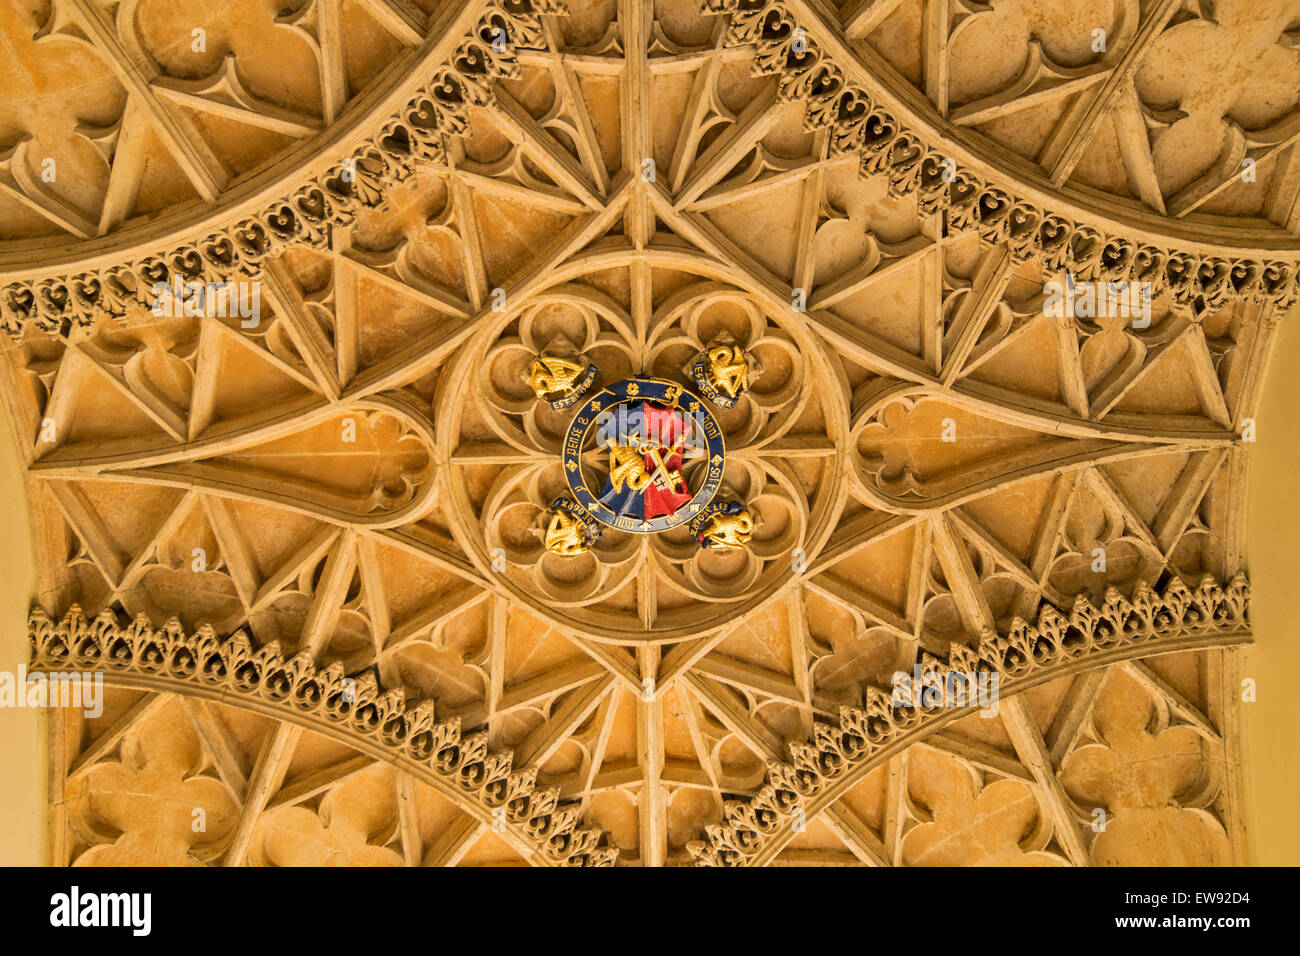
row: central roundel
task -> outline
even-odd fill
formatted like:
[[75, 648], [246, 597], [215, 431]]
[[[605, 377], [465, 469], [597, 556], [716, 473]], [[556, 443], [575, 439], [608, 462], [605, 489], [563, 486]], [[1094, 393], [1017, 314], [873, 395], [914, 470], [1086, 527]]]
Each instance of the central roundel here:
[[704, 401], [674, 382], [633, 377], [602, 388], [581, 407], [568, 428], [562, 449], [567, 482], [576, 502], [601, 523], [629, 533], [662, 532], [689, 522], [711, 502], [722, 481], [725, 452], [721, 428]]

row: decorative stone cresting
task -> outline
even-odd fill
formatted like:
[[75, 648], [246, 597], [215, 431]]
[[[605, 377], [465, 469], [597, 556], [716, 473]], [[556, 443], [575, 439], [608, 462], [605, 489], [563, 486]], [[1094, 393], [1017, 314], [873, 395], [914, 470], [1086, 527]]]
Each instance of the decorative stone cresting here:
[[[1241, 647], [1248, 643], [1244, 486], [1255, 444], [1260, 384], [1300, 257], [1300, 146], [1261, 153], [1258, 188], [1228, 183], [1201, 205], [1174, 204], [1199, 155], [1135, 184], [1131, 159], [1174, 141], [1136, 123], [1112, 136], [1104, 126], [1164, 97], [1112, 104], [1089, 86], [1049, 87], [1093, 118], [1052, 120], [1040, 88], [967, 100], [973, 81], [996, 85], [1004, 62], [956, 55], [939, 26], [914, 32], [915, 14], [952, 4], [744, 0], [450, 0], [425, 17], [345, 33], [333, 50], [367, 62], [317, 123], [311, 94], [297, 146], [266, 139], [209, 201], [179, 163], [142, 202], [104, 201], [109, 216], [68, 246], [49, 216], [16, 224], [0, 252], [0, 315], [21, 338], [0, 366], [0, 388], [25, 472], [39, 604], [30, 624], [38, 669], [107, 675], [105, 716], [50, 710], [50, 862], [64, 866], [114, 837], [76, 803], [119, 792], [165, 801], [186, 773], [220, 780], [238, 811], [225, 844], [193, 849], [183, 817], [162, 828], [146, 813], [134, 840], [165, 832], [186, 858], [235, 866], [308, 860], [340, 840], [406, 866], [519, 864], [886, 866], [963, 863], [1249, 862], [1241, 767]], [[755, 525], [744, 549], [702, 548], [689, 525], [645, 537], [614, 529], [565, 537], [550, 521], [569, 493], [563, 441], [579, 409], [612, 383], [637, 378], [668, 380], [710, 402], [726, 440], [721, 498], [744, 505]], [[960, 20], [962, 37], [1016, 34], [1003, 60], [1086, 36], [1088, 4], [1060, 2], [1063, 21], [1021, 30], [1042, 5], [997, 4]], [[1146, 324], [1122, 315], [1069, 316], [1043, 299], [1063, 269], [1080, 282], [1133, 277], [1161, 286]], [[141, 304], [155, 278], [260, 285], [262, 315], [153, 315]], [[159, 720], [196, 755], [153, 785], [121, 776]], [[694, 381], [697, 362], [721, 345], [742, 351], [749, 382], [729, 408]], [[955, 706], [892, 707], [891, 676], [919, 668], [965, 688]], [[326, 837], [331, 809], [361, 794], [384, 811]], [[529, 376], [538, 356], [566, 359], [581, 397]], [[1193, 78], [1239, 90], [1248, 78], [1174, 50]], [[1090, 75], [1111, 90], [1114, 59], [1152, 49], [1117, 35]], [[1097, 852], [1088, 812], [1133, 811]], [[995, 720], [978, 718], [969, 678], [1005, 698]], [[1037, 137], [1069, 141], [1069, 163], [1028, 157]], [[911, 79], [911, 57], [938, 49], [954, 66]], [[277, 33], [261, 43], [263, 69], [292, 43]], [[148, 156], [126, 156], [117, 183], [135, 183]], [[1243, 50], [1261, 28], [1221, 19]], [[355, 19], [388, 5], [328, 2]], [[1278, 19], [1293, 0], [1248, 0]], [[44, 0], [27, 0], [33, 33]], [[337, 78], [339, 56], [314, 64]], [[967, 121], [996, 110], [1001, 126]]]
[[[975, 230], [986, 244], [1005, 243], [1014, 261], [1040, 260], [1046, 272], [1071, 273], [1078, 282], [1148, 282], [1156, 295], [1165, 292], [1198, 315], [1236, 299], [1270, 303], [1285, 311], [1300, 297], [1299, 251], [1280, 252], [1276, 258], [1228, 259], [1135, 242], [1122, 235], [1110, 235], [1055, 213], [961, 167], [946, 178], [942, 145], [907, 127], [865, 90], [850, 83], [842, 70], [820, 50], [815, 38], [781, 0], [704, 0], [706, 12], [731, 15], [724, 42], [729, 46], [755, 46], [754, 72], [780, 75], [779, 97], [785, 102], [805, 102], [807, 129], [830, 129], [832, 155], [860, 154], [862, 174], [888, 176], [890, 194], [897, 197], [916, 193], [922, 211], [946, 214], [949, 230]], [[803, 41], [803, 53], [794, 50], [796, 35]]]
[[[805, 102], [807, 127], [831, 130], [831, 155], [860, 154], [862, 173], [885, 175], [894, 197], [916, 193], [922, 211], [946, 214], [949, 230], [974, 229], [986, 243], [1005, 243], [1015, 262], [1039, 258], [1045, 269], [1090, 282], [1145, 282], [1199, 315], [1235, 299], [1270, 303], [1285, 311], [1300, 298], [1300, 252], [1282, 249], [1275, 256], [1227, 258], [1105, 234], [1015, 194], [1014, 188], [989, 182], [968, 169], [958, 169], [946, 180], [941, 146], [903, 124], [861, 87], [853, 85], [807, 34], [802, 54], [791, 49], [799, 24], [781, 0], [701, 0], [705, 12], [730, 15], [725, 46], [755, 46], [754, 70], [780, 76], [780, 99]], [[185, 246], [148, 252], [127, 262], [73, 274], [12, 282], [0, 290], [0, 326], [16, 339], [29, 322], [50, 333], [67, 335], [74, 326], [90, 326], [100, 313], [121, 316], [133, 302], [146, 304], [148, 289], [177, 275], [188, 281], [218, 282], [258, 276], [263, 261], [296, 244], [327, 247], [331, 228], [352, 224], [358, 208], [382, 206], [391, 188], [408, 180], [418, 164], [444, 162], [444, 136], [465, 131], [469, 107], [489, 101], [493, 80], [518, 76], [517, 50], [544, 50], [538, 16], [566, 13], [564, 0], [493, 0], [451, 59], [399, 113], [389, 117], [351, 155], [356, 175], [343, 176], [348, 158], [262, 211]], [[510, 38], [504, 51], [492, 45], [499, 28]]]
[[[351, 225], [359, 208], [382, 206], [390, 189], [408, 180], [419, 163], [445, 162], [444, 134], [465, 131], [469, 107], [487, 101], [494, 79], [519, 75], [514, 51], [544, 49], [538, 16], [564, 13], [563, 0], [489, 0], [473, 30], [456, 49], [449, 65], [439, 70], [407, 104], [330, 171], [307, 181], [291, 195], [259, 212], [185, 246], [145, 254], [126, 262], [76, 274], [10, 283], [0, 291], [0, 328], [16, 339], [30, 322], [46, 332], [67, 336], [73, 327], [90, 327], [101, 313], [122, 317], [133, 303], [147, 306], [154, 283], [170, 284], [174, 275], [185, 281], [220, 282], [258, 277], [263, 261], [296, 244], [327, 247], [331, 228]], [[500, 30], [509, 38], [503, 50], [493, 43]]]
[[[1159, 593], [1141, 583], [1130, 598], [1110, 587], [1100, 608], [1080, 593], [1068, 618], [1049, 604], [1042, 609], [1035, 626], [1017, 618], [1008, 632], [974, 649], [955, 645], [947, 662], [927, 653], [922, 655], [922, 671], [940, 681], [949, 673], [998, 672], [1004, 696], [1060, 666], [1104, 651], [1138, 647], [1150, 654], [1162, 643], [1200, 633], [1249, 633], [1250, 584], [1240, 572], [1224, 587], [1207, 575], [1194, 591], [1176, 577]], [[811, 743], [790, 743], [790, 762], [769, 764], [768, 783], [749, 801], [728, 801], [724, 809], [725, 824], [706, 827], [707, 841], [692, 842], [688, 848], [700, 866], [741, 866], [750, 864], [773, 836], [791, 827], [796, 809], [816, 797], [846, 775], [871, 763], [878, 754], [942, 716], [953, 716], [953, 709], [934, 706], [894, 706], [889, 690], [870, 687], [865, 708], [841, 707], [839, 727], [817, 722]]]
[[124, 627], [110, 610], [88, 621], [77, 606], [56, 624], [38, 606], [29, 615], [29, 632], [33, 648], [32, 669], [44, 671], [102, 671], [110, 682], [115, 674], [149, 678], [217, 692], [237, 707], [241, 700], [292, 712], [324, 732], [380, 748], [390, 763], [414, 764], [428, 775], [436, 775], [483, 808], [486, 819], [503, 806], [507, 825], [547, 859], [564, 866], [613, 866], [618, 850], [600, 844], [602, 832], [578, 827], [579, 815], [575, 807], [559, 804], [556, 789], [537, 790], [535, 768], [513, 773], [511, 752], [490, 752], [485, 732], [462, 737], [459, 718], [437, 723], [431, 700], [408, 706], [401, 691], [382, 691], [372, 674], [349, 680], [338, 662], [319, 670], [305, 653], [286, 660], [275, 642], [255, 650], [241, 631], [223, 642], [207, 625], [188, 635], [176, 620], [157, 630], [143, 617]]

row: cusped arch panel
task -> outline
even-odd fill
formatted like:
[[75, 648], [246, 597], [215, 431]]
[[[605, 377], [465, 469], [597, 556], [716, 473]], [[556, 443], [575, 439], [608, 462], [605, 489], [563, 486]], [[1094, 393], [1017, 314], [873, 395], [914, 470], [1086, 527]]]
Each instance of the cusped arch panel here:
[[[340, 664], [319, 670], [305, 653], [286, 660], [273, 643], [254, 650], [243, 633], [220, 641], [209, 628], [187, 635], [177, 622], [157, 630], [141, 619], [124, 628], [108, 611], [89, 621], [75, 608], [61, 622], [52, 622], [36, 611], [29, 624], [35, 649], [32, 669], [48, 675], [102, 674], [110, 686], [212, 701], [273, 718], [281, 726], [291, 724], [346, 744], [369, 757], [389, 764], [436, 790], [480, 823], [504, 833], [537, 865], [612, 865], [616, 850], [602, 845], [599, 831], [579, 827], [577, 814], [557, 800], [555, 790], [538, 790], [534, 770], [513, 770], [511, 754], [491, 751], [484, 733], [462, 736], [459, 720], [437, 722], [432, 701], [408, 706], [399, 692], [381, 690], [372, 676], [347, 679]], [[271, 794], [262, 781], [262, 807], [253, 806], [251, 820], [255, 821]]]
[[[33, 621], [39, 654], [130, 687], [227, 702], [274, 724], [257, 761], [282, 768], [296, 733], [321, 734], [457, 796], [474, 827], [502, 808], [521, 853], [620, 864], [946, 862], [939, 808], [996, 832], [999, 861], [1125, 862], [1145, 821], [1193, 842], [1205, 817], [1240, 845], [1233, 708], [1211, 686], [1248, 635], [1239, 492], [1254, 435], [1255, 396], [1275, 325], [1295, 298], [1294, 233], [1240, 223], [1211, 236], [1202, 218], [1154, 215], [1044, 178], [975, 137], [951, 136], [951, 123], [871, 62], [852, 35], [900, 3], [843, 6], [852, 30], [818, 2], [509, 2], [445, 6], [438, 33], [420, 41], [426, 69], [373, 96], [335, 152], [313, 154], [288, 192], [123, 257], [112, 233], [84, 259], [1, 266], [5, 320], [17, 337], [0, 382], [30, 481], [44, 615], [61, 620], [77, 604], [103, 623]], [[533, 391], [528, 366], [553, 345], [589, 358], [601, 385], [641, 375], [693, 388], [687, 363], [722, 330], [755, 359], [749, 391], [716, 416], [726, 437], [726, 491], [761, 518], [747, 549], [713, 554], [692, 537], [623, 538], [615, 528], [584, 555], [551, 554], [538, 521], [567, 487], [561, 450], [569, 418]], [[911, 670], [998, 675], [1008, 695], [1002, 722], [893, 707], [887, 687]], [[251, 327], [233, 316], [147, 314], [141, 292], [167, 280], [260, 282], [269, 310]], [[1094, 768], [1129, 767], [1145, 750], [1191, 767], [1193, 736], [1213, 749], [1226, 773], [1165, 780], [1176, 814], [1087, 782]], [[1044, 286], [1068, 274], [1081, 282], [1149, 282], [1156, 288], [1147, 324], [1052, 313]], [[474, 752], [449, 778], [424, 745], [459, 719]], [[360, 787], [284, 824], [315, 833], [359, 801]], [[1087, 804], [1125, 813], [1115, 837], [1086, 846]], [[284, 843], [253, 846], [248, 822], [239, 837], [250, 857], [286, 860]], [[364, 690], [365, 719], [337, 706], [349, 679]], [[407, 708], [382, 688], [410, 687], [437, 710]], [[212, 691], [198, 663], [200, 651], [227, 670]]]

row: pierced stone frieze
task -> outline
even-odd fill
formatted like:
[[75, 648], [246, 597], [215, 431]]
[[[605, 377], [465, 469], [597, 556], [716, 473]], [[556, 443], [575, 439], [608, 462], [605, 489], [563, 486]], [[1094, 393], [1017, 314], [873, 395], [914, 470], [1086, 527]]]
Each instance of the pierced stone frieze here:
[[31, 623], [35, 652], [33, 667], [51, 671], [94, 670], [121, 677], [125, 685], [157, 690], [191, 685], [198, 696], [215, 700], [244, 699], [248, 707], [331, 731], [366, 751], [425, 779], [436, 780], [473, 800], [490, 822], [495, 808], [504, 808], [506, 823], [555, 865], [608, 865], [613, 860], [612, 849], [598, 847], [599, 832], [577, 828], [577, 815], [556, 801], [555, 791], [536, 790], [534, 771], [512, 772], [510, 754], [491, 752], [484, 733], [462, 737], [458, 720], [436, 723], [430, 702], [408, 707], [396, 691], [381, 692], [372, 677], [349, 680], [340, 665], [318, 670], [306, 654], [285, 659], [273, 643], [254, 650], [242, 633], [222, 642], [209, 628], [188, 635], [177, 625], [155, 630], [142, 619], [125, 628], [108, 611], [89, 621], [76, 608], [58, 624], [35, 611]]
[[445, 159], [443, 136], [465, 130], [467, 106], [485, 101], [493, 78], [517, 76], [516, 50], [537, 49], [542, 40], [537, 16], [559, 11], [554, 0], [492, 3], [485, 9], [465, 3], [457, 20], [465, 20], [464, 10], [478, 15], [468, 35], [399, 111], [374, 125], [364, 141], [349, 152], [334, 156], [329, 167], [251, 215], [178, 247], [144, 251], [132, 246], [114, 264], [77, 273], [9, 282], [0, 293], [0, 321], [11, 336], [18, 337], [29, 322], [46, 331], [66, 335], [72, 327], [88, 327], [101, 314], [124, 316], [131, 307], [151, 305], [156, 284], [169, 285], [177, 277], [186, 282], [223, 282], [258, 276], [263, 261], [298, 243], [325, 245], [333, 228], [351, 225], [358, 208], [380, 206], [390, 188], [408, 179], [418, 165]]
[[[977, 650], [962, 648], [945, 662], [931, 658], [922, 665], [941, 686], [946, 671], [990, 670], [1002, 674], [1004, 693], [1016, 689], [1016, 682], [1049, 679], [1051, 672], [1074, 660], [1113, 651], [1118, 660], [1142, 646], [1168, 641], [1172, 647], [1186, 647], [1185, 641], [1198, 634], [1209, 635], [1213, 643], [1248, 639], [1247, 605], [1250, 586], [1239, 576], [1225, 589], [1208, 579], [1194, 592], [1176, 580], [1163, 595], [1144, 587], [1131, 601], [1112, 589], [1101, 609], [1080, 597], [1068, 618], [1048, 606], [1036, 626], [1022, 625]], [[769, 765], [768, 784], [751, 800], [730, 804], [726, 824], [707, 828], [708, 841], [692, 844], [691, 851], [707, 865], [740, 865], [770, 861], [783, 838], [788, 840], [795, 817], [806, 820], [843, 790], [844, 781], [879, 763], [928, 720], [951, 720], [961, 713], [942, 700], [929, 707], [923, 699], [898, 707], [887, 691], [873, 690], [866, 710], [843, 707], [838, 726], [817, 723], [810, 743], [790, 746], [791, 761]]]
[[[1002, 178], [944, 164], [951, 159], [930, 131], [914, 132], [859, 85], [854, 85], [818, 45], [818, 31], [829, 24], [801, 20], [781, 3], [750, 4], [709, 0], [708, 12], [729, 14], [726, 42], [756, 46], [756, 69], [781, 75], [781, 100], [804, 102], [811, 127], [832, 129], [831, 154], [861, 153], [864, 171], [887, 174], [893, 194], [918, 193], [923, 210], [945, 212], [950, 229], [975, 229], [987, 243], [1005, 244], [1015, 259], [1039, 258], [1054, 272], [1068, 272], [1087, 281], [1147, 282], [1197, 314], [1235, 299], [1269, 302], [1286, 309], [1297, 296], [1296, 256], [1283, 239], [1266, 243], [1275, 253], [1243, 256], [1228, 249], [1202, 251], [1215, 244], [1211, 236], [1187, 244], [1133, 241], [1121, 229], [1072, 218], [1017, 190], [1014, 174]], [[197, 243], [140, 257], [131, 265], [9, 285], [2, 296], [6, 328], [15, 335], [29, 319], [65, 333], [69, 322], [85, 325], [96, 310], [121, 315], [130, 302], [146, 302], [149, 289], [175, 275], [214, 281], [255, 274], [261, 260], [295, 242], [324, 243], [330, 226], [350, 224], [358, 206], [375, 206], [392, 185], [408, 178], [415, 163], [441, 159], [443, 134], [464, 131], [466, 104], [483, 103], [493, 78], [518, 76], [514, 52], [542, 49], [538, 16], [558, 13], [560, 6], [505, 8], [485, 14], [451, 61], [457, 66], [443, 72], [397, 116], [339, 166], [261, 213]], [[504, 52], [491, 45], [500, 28], [508, 38]], [[1274, 152], [1295, 137], [1269, 139]], [[791, 50], [797, 30], [801, 49]]]
[[[808, 2], [708, 0], [706, 10], [729, 15], [726, 42], [755, 47], [755, 70], [779, 76], [782, 101], [804, 104], [806, 126], [830, 131], [831, 153], [859, 155], [863, 173], [887, 175], [892, 195], [916, 194], [922, 210], [944, 214], [948, 229], [975, 230], [986, 243], [1004, 246], [1015, 260], [1038, 259], [1050, 272], [1067, 273], [1085, 281], [1147, 283], [1197, 314], [1239, 298], [1290, 308], [1300, 294], [1294, 238], [1284, 233], [1275, 237], [1278, 253], [1184, 250], [1175, 242], [1135, 241], [1121, 224], [1078, 219], [1038, 199], [1011, 175], [992, 175], [953, 159], [954, 148], [938, 130], [912, 127], [909, 116], [897, 114], [898, 98], [882, 104], [878, 90], [864, 86], [866, 71], [820, 14], [810, 13]], [[846, 53], [842, 64], [825, 49], [832, 42]], [[1200, 246], [1213, 244], [1213, 232], [1206, 230]], [[850, 61], [856, 63], [853, 77], [844, 72]]]

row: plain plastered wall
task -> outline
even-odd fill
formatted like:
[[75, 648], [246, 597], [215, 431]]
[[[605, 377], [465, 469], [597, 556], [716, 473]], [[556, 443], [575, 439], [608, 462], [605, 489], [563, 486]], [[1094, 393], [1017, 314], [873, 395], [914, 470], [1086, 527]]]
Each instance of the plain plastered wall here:
[[1293, 602], [1300, 589], [1300, 409], [1300, 316], [1300, 309], [1283, 319], [1276, 334], [1257, 412], [1257, 443], [1251, 454], [1247, 500], [1247, 558], [1252, 587], [1251, 617], [1255, 643], [1246, 649], [1241, 677], [1255, 680], [1257, 701], [1243, 704], [1244, 788], [1251, 862], [1266, 865], [1300, 866], [1300, 764], [1300, 699], [1293, 688], [1300, 677], [1300, 625]]
[[[32, 865], [45, 863], [46, 827], [46, 721], [41, 710], [22, 708], [0, 708], [0, 865]], [[24, 480], [6, 414], [0, 408], [0, 670], [13, 674], [29, 660], [26, 615], [33, 596], [35, 577]]]

